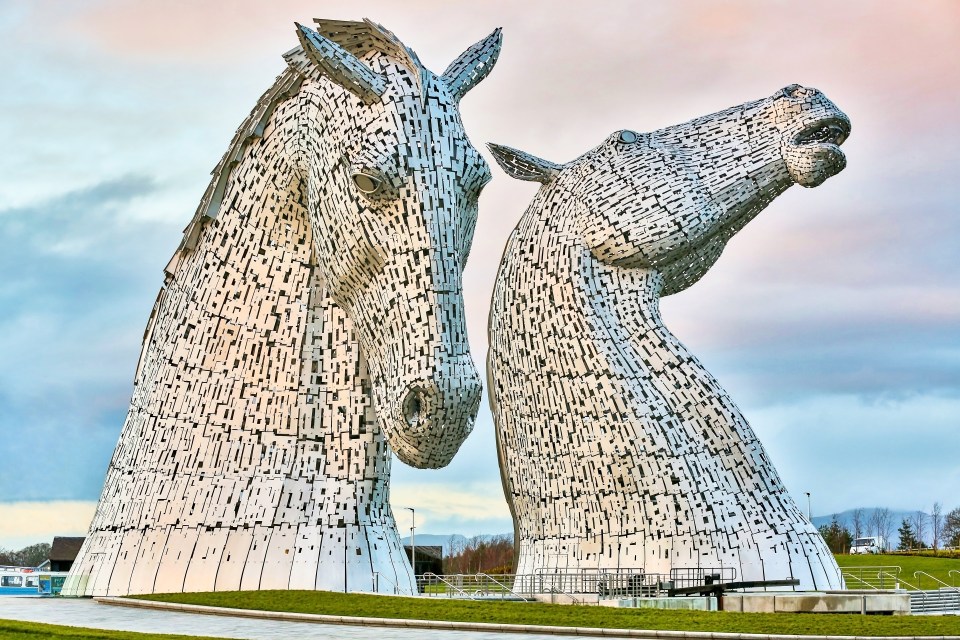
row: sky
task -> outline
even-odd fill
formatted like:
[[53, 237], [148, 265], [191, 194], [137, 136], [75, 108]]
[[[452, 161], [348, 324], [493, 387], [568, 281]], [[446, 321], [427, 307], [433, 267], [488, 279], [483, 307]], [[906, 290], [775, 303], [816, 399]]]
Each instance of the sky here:
[[[469, 45], [502, 26], [503, 50], [492, 74], [465, 97], [461, 106], [467, 133], [495, 169], [481, 198], [478, 228], [464, 280], [468, 327], [476, 363], [484, 366], [489, 298], [504, 243], [537, 187], [510, 179], [497, 168], [483, 144], [497, 141], [557, 162], [570, 161], [619, 129], [652, 130], [772, 94], [792, 82], [819, 88], [852, 119], [847, 169], [815, 190], [792, 187], [730, 242], [722, 258], [698, 284], [661, 302], [665, 323], [725, 386], [750, 421], [794, 497], [820, 516], [859, 506], [928, 511], [935, 500], [949, 509], [960, 506], [960, 17], [958, 2], [776, 0], [614, 2], [274, 1], [5, 0], [0, 6], [0, 354], [0, 547], [14, 548], [60, 535], [84, 535], [125, 416], [144, 328], [168, 261], [234, 131], [285, 64], [280, 55], [297, 44], [293, 21], [370, 18], [393, 30], [437, 74]], [[406, 533], [415, 507], [418, 533], [495, 534], [513, 530], [499, 480], [492, 419], [484, 402], [475, 430], [449, 467], [431, 472], [394, 464], [392, 491], [399, 527]]]

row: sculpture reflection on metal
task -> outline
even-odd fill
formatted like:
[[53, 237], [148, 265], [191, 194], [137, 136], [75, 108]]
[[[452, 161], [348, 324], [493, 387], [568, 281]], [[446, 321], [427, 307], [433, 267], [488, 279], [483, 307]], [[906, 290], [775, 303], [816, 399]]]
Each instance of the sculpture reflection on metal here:
[[846, 166], [839, 146], [850, 132], [849, 119], [818, 91], [793, 84], [771, 97], [650, 133], [617, 131], [596, 148], [567, 164], [555, 164], [507, 147], [490, 145], [499, 163], [511, 177], [544, 183], [509, 239], [496, 281], [490, 318], [489, 384], [505, 491], [514, 514], [519, 554], [517, 572], [634, 569], [667, 574], [671, 568], [732, 566], [741, 580], [799, 578], [801, 589], [841, 587], [838, 566], [817, 531], [793, 502], [750, 426], [720, 385], [665, 327], [658, 311], [659, 298], [689, 288], [716, 262], [727, 241], [790, 185], [817, 186]]
[[288, 66], [239, 128], [174, 256], [147, 327], [129, 412], [109, 469], [93, 524], [62, 593], [76, 595], [252, 589], [413, 590], [413, 579], [389, 504], [390, 448], [406, 463], [423, 469], [446, 466], [472, 428], [482, 389], [466, 337], [461, 278], [476, 223], [478, 194], [491, 175], [488, 166], [463, 133], [458, 101], [492, 69], [500, 49], [500, 30], [466, 50], [441, 76], [434, 75], [390, 32], [374, 23], [318, 20], [318, 32], [297, 26], [302, 47], [285, 54]]

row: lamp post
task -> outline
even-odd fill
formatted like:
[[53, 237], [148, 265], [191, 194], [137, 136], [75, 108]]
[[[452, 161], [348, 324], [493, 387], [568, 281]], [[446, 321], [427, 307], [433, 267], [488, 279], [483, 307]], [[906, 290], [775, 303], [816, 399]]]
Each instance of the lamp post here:
[[812, 523], [811, 501], [811, 493], [809, 492], [805, 492], [808, 502], [808, 520]]
[[411, 532], [411, 564], [413, 568], [414, 579], [416, 582], [416, 568], [415, 563], [416, 557], [415, 534], [415, 509], [411, 507], [404, 507], [404, 509], [410, 510], [412, 515]]

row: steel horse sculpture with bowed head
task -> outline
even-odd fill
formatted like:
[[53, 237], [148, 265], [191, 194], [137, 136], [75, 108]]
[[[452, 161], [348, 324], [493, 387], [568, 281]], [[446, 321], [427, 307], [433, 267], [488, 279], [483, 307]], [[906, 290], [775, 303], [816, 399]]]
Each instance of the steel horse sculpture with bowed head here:
[[297, 25], [301, 46], [284, 55], [288, 65], [237, 132], [171, 262], [145, 333], [132, 400], [89, 534], [63, 592], [84, 595], [255, 589], [322, 589], [352, 591], [413, 591], [414, 582], [389, 504], [390, 451], [415, 468], [446, 466], [473, 427], [482, 387], [467, 344], [461, 279], [476, 224], [478, 195], [490, 176], [489, 168], [463, 132], [458, 101], [492, 69], [501, 46], [500, 30], [469, 48], [440, 75], [434, 75], [393, 34], [375, 23], [317, 20], [318, 31]]
[[845, 158], [839, 147], [850, 132], [849, 119], [818, 91], [793, 84], [767, 98], [650, 133], [616, 131], [599, 146], [567, 164], [555, 164], [504, 146], [490, 145], [499, 164], [513, 177], [543, 184], [508, 241], [495, 286], [490, 317], [489, 383], [505, 492], [515, 516], [519, 572], [642, 569], [649, 573], [667, 573], [673, 568], [734, 568], [741, 580], [799, 579], [801, 589], [841, 587], [840, 570], [816, 529], [794, 503], [749, 424], [720, 385], [664, 325], [658, 310], [659, 298], [689, 288], [716, 262], [728, 240], [793, 183], [813, 188], [845, 168]]

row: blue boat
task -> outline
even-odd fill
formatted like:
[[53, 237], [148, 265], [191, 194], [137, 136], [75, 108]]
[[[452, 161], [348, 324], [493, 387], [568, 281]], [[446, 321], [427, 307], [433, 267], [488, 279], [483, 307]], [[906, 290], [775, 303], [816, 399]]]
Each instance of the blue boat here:
[[22, 567], [0, 566], [0, 596], [29, 596], [58, 595], [68, 572], [57, 572], [45, 571], [40, 568], [30, 567]]

